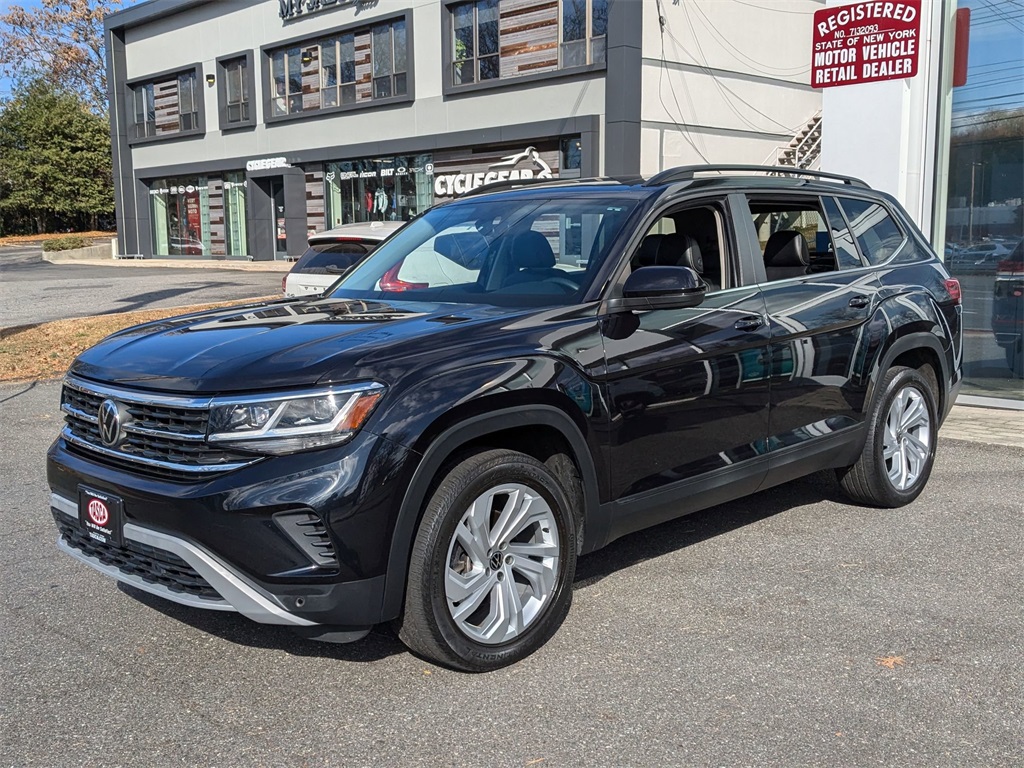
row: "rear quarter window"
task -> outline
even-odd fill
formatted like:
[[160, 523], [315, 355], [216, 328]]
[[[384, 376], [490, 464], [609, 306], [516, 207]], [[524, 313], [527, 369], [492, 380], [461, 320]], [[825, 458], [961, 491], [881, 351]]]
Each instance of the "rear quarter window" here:
[[886, 209], [880, 204], [867, 201], [840, 197], [839, 201], [849, 223], [863, 258], [871, 265], [877, 265], [888, 261], [902, 245], [906, 239], [905, 234]]
[[307, 274], [341, 274], [357, 264], [374, 249], [376, 243], [346, 242], [318, 243], [311, 246], [295, 264], [292, 271]]

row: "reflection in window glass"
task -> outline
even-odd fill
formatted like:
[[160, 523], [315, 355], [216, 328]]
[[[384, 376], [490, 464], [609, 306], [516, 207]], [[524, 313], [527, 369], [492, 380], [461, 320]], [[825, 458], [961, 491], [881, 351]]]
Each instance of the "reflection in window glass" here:
[[949, 168], [945, 202], [944, 260], [949, 271], [961, 282], [964, 311], [964, 394], [1024, 400], [1024, 206], [1024, 60], [1021, 31], [1024, 26], [1024, 3], [958, 0], [957, 7], [971, 10], [967, 81], [963, 86], [952, 88], [952, 121], [949, 142]]
[[853, 240], [853, 236], [848, 228], [836, 202], [831, 198], [822, 198], [829, 227], [832, 242], [838, 264], [840, 269], [851, 269], [864, 266]]
[[904, 240], [903, 234], [890, 215], [880, 204], [840, 197], [840, 201], [863, 257], [871, 264], [876, 265], [887, 261], [895, 252]]

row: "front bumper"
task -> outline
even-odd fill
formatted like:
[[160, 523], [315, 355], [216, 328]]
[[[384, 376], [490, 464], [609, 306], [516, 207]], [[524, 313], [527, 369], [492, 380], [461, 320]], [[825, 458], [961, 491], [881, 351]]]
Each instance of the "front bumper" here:
[[[394, 481], [403, 469], [406, 450], [365, 432], [342, 450], [320, 451], [266, 459], [248, 467], [189, 484], [145, 476], [81, 452], [59, 437], [48, 453], [47, 470], [53, 516], [60, 532], [59, 549], [105, 574], [148, 593], [191, 607], [238, 612], [254, 621], [303, 629], [330, 627], [336, 639], [350, 630], [356, 637], [381, 620], [387, 558], [402, 486]], [[91, 539], [79, 523], [78, 498], [80, 485], [123, 499], [123, 547]], [[304, 542], [306, 530], [313, 530], [317, 547]], [[313, 528], [300, 527], [307, 520]]]
[[[87, 550], [76, 546], [64, 535], [58, 538], [58, 547], [66, 553], [104, 574], [143, 591], [187, 606], [214, 610], [235, 611], [259, 623], [299, 626], [312, 626], [316, 623], [291, 613], [282, 607], [278, 598], [252, 583], [226, 563], [201, 547], [174, 536], [129, 523], [123, 526], [123, 535], [130, 548], [132, 542], [171, 554], [183, 561], [207, 584], [218, 597], [206, 596], [174, 588], [153, 579], [152, 574], [132, 573], [108, 562], [94, 548]], [[76, 502], [56, 494], [51, 494], [51, 508], [78, 523], [78, 508]]]

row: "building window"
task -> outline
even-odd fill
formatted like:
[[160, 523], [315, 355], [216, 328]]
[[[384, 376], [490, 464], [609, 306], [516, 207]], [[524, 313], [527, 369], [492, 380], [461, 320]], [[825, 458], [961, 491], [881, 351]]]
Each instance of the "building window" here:
[[245, 56], [222, 63], [222, 75], [225, 79], [226, 113], [226, 120], [228, 124], [235, 124], [248, 123], [250, 119], [250, 99], [248, 62]]
[[566, 68], [605, 62], [607, 25], [608, 0], [562, 0], [560, 66]]
[[156, 135], [156, 115], [154, 93], [154, 85], [150, 83], [134, 86], [134, 125], [136, 138], [143, 138]]
[[335, 107], [341, 104], [351, 104], [356, 102], [356, 76], [355, 33], [347, 33], [335, 38], [321, 42], [321, 108]]
[[207, 176], [199, 176], [156, 180], [150, 186], [149, 192], [152, 205], [153, 239], [154, 255], [173, 256], [209, 256], [211, 252], [211, 234], [209, 188]]
[[302, 87], [302, 53], [298, 47], [294, 47], [284, 50], [275, 52], [271, 57], [272, 99], [272, 115], [277, 116], [301, 112], [303, 108]]
[[453, 41], [452, 61], [453, 73], [453, 84], [458, 85], [496, 79], [500, 77], [499, 17], [498, 0], [479, 0], [452, 7]]
[[131, 138], [138, 139], [165, 136], [184, 132], [193, 133], [201, 129], [200, 118], [201, 94], [196, 91], [197, 69], [191, 69], [184, 72], [157, 78], [152, 81], [131, 85], [134, 123]]
[[406, 94], [407, 46], [405, 21], [401, 20], [388, 24], [375, 26], [372, 31], [372, 52], [373, 98], [386, 98]]
[[389, 22], [351, 31], [270, 53], [271, 101], [271, 115], [277, 117], [305, 111], [334, 108], [376, 99], [384, 99], [408, 95], [408, 50], [407, 21], [403, 18]]
[[181, 74], [178, 78], [178, 103], [179, 131], [189, 131], [198, 127], [198, 111], [195, 92], [196, 82], [195, 70], [190, 72]]
[[367, 158], [327, 164], [325, 178], [326, 227], [330, 228], [354, 222], [410, 220], [434, 204], [433, 191], [432, 156], [425, 155]]
[[580, 136], [576, 136], [561, 139], [561, 167], [563, 171], [568, 170], [578, 170], [581, 168], [582, 154], [582, 145]]

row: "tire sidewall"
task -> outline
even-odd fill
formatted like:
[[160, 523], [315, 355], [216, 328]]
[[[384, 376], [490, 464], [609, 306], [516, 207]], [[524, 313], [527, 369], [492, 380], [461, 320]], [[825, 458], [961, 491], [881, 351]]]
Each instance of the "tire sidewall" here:
[[[889, 497], [892, 506], [901, 506], [910, 502], [917, 498], [927, 484], [934, 462], [936, 452], [938, 429], [935, 396], [927, 380], [914, 368], [895, 369], [887, 378], [886, 384], [873, 416], [872, 443], [871, 448], [877, 474], [881, 478], [885, 496]], [[916, 481], [908, 488], [904, 490], [897, 489], [889, 480], [883, 453], [887, 418], [893, 403], [901, 391], [911, 385], [923, 395], [929, 418], [929, 449], [925, 465]]]
[[[439, 525], [433, 527], [429, 544], [430, 558], [424, 570], [425, 578], [424, 593], [430, 603], [430, 611], [442, 639], [458, 657], [467, 661], [474, 669], [485, 670], [495, 669], [518, 661], [544, 644], [557, 630], [569, 609], [576, 558], [576, 535], [568, 500], [554, 475], [539, 462], [529, 462], [525, 456], [523, 461], [496, 461], [482, 468], [476, 477], [460, 489], [444, 510], [436, 510], [444, 516]], [[542, 612], [524, 632], [512, 641], [493, 646], [479, 643], [465, 636], [458, 628], [448, 609], [445, 588], [448, 550], [456, 528], [472, 501], [491, 488], [509, 482], [520, 483], [541, 495], [551, 508], [557, 525], [560, 551], [559, 571], [554, 589]]]

